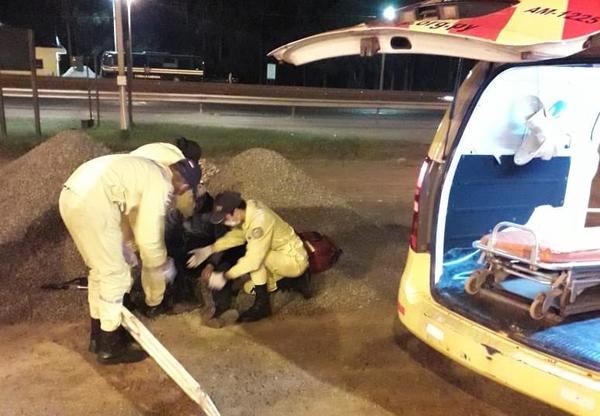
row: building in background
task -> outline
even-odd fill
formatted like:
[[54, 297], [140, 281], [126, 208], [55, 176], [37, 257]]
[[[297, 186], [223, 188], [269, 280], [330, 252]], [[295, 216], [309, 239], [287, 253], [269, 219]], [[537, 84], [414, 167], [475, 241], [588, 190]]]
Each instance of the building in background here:
[[[29, 43], [26, 29], [11, 27], [4, 25], [0, 26], [0, 74], [28, 75], [30, 72]], [[60, 71], [59, 67], [61, 56], [67, 53], [65, 48], [50, 41], [35, 37], [38, 46], [35, 47], [36, 69], [37, 76], [60, 76]]]

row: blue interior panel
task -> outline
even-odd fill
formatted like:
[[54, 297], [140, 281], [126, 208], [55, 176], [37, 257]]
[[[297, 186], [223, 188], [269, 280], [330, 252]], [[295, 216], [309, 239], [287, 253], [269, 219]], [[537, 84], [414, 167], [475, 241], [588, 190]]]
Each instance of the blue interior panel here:
[[555, 157], [547, 161], [536, 159], [523, 166], [514, 165], [513, 156], [502, 156], [500, 164], [492, 155], [462, 155], [452, 183], [446, 220], [445, 237], [445, 252], [458, 247], [468, 247], [476, 240], [489, 231], [500, 221], [510, 221], [523, 224], [527, 222], [535, 207], [542, 205], [562, 206], [564, 200], [570, 164], [570, 157]]

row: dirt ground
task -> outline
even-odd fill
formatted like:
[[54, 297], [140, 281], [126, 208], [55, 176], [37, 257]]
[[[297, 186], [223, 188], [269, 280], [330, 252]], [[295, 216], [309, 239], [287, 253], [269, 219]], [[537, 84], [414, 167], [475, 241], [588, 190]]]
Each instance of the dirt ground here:
[[[395, 297], [406, 254], [406, 240], [411, 217], [413, 190], [420, 159], [417, 151], [403, 159], [384, 161], [301, 161], [296, 164], [314, 178], [346, 200], [362, 220], [358, 226], [351, 218], [343, 230], [338, 230], [338, 243], [346, 251], [334, 271], [316, 277], [316, 298], [306, 301], [290, 295], [277, 294], [275, 316], [260, 322], [215, 329], [202, 326], [199, 311], [161, 317], [146, 323], [151, 330], [180, 361], [211, 396], [222, 415], [434, 415], [550, 416], [562, 413], [476, 375], [443, 357], [400, 328], [397, 344], [391, 331], [395, 320]], [[0, 327], [0, 415], [202, 415], [200, 411], [152, 360], [129, 366], [101, 367], [87, 351], [88, 318], [75, 315], [72, 320], [62, 323], [23, 323]], [[318, 279], [335, 279], [338, 285], [350, 285], [357, 289], [343, 302], [330, 300], [336, 285], [324, 286]], [[82, 297], [84, 293], [71, 291], [67, 296]], [[347, 215], [343, 212], [331, 212], [326, 215]]]

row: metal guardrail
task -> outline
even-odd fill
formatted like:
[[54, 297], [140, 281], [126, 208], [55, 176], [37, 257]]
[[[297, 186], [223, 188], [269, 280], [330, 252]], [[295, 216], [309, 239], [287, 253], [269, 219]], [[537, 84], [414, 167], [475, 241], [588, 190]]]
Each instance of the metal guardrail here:
[[[351, 99], [282, 97], [238, 95], [161, 92], [160, 92], [133, 92], [133, 101], [160, 102], [175, 102], [248, 105], [278, 106], [287, 107], [311, 107], [334, 108], [380, 108], [403, 109], [444, 110], [448, 107], [449, 103], [441, 98], [426, 100], [362, 100]], [[86, 100], [89, 96], [89, 92], [85, 90], [57, 89], [38, 89], [39, 98]], [[28, 98], [32, 96], [31, 89], [27, 88], [8, 88], [3, 88], [5, 97], [21, 97]], [[99, 91], [99, 98], [104, 101], [115, 101], [119, 98], [117, 91]], [[92, 90], [91, 94], [95, 97], [96, 91]]]

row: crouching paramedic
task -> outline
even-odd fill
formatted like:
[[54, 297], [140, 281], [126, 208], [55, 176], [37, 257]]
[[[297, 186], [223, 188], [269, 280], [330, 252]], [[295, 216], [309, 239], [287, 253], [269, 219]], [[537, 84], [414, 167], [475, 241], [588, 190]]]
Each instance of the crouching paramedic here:
[[91, 320], [90, 351], [95, 352], [100, 363], [108, 364], [138, 361], [146, 357], [144, 352], [133, 347], [127, 334], [121, 326], [121, 311], [124, 294], [130, 290], [132, 279], [124, 245], [123, 223], [131, 225], [132, 232], [142, 260], [142, 281], [147, 305], [151, 307], [160, 304], [163, 298], [167, 281], [174, 276], [174, 268], [171, 260], [167, 258], [164, 240], [165, 216], [174, 194], [181, 194], [197, 184], [199, 177], [199, 169], [196, 163], [184, 159], [167, 167], [145, 158], [125, 154], [104, 156], [84, 163], [67, 180], [61, 193], [59, 203], [61, 216], [81, 255], [90, 270], [88, 278], [88, 298]]
[[226, 286], [227, 281], [249, 274], [254, 287], [255, 297], [254, 304], [247, 310], [240, 314], [238, 321], [243, 322], [256, 321], [272, 314], [269, 293], [277, 289], [278, 282], [287, 277], [286, 286], [292, 287], [306, 297], [310, 296], [308, 268], [308, 256], [302, 242], [292, 227], [261, 202], [254, 200], [244, 201], [238, 192], [224, 192], [216, 196], [210, 220], [214, 224], [222, 223], [232, 229], [212, 245], [193, 250], [188, 261], [188, 267], [195, 267], [202, 263], [208, 256], [246, 243], [246, 254], [231, 268], [225, 272], [213, 271], [208, 278], [211, 289], [221, 289]]

